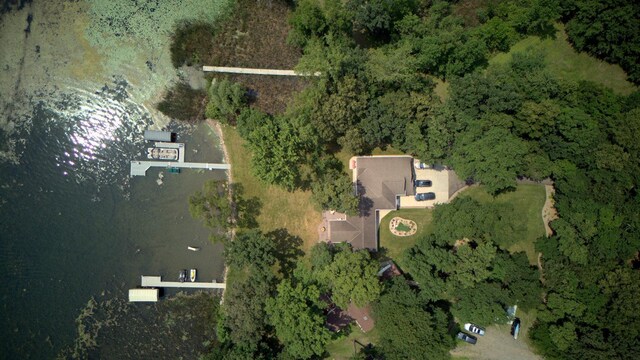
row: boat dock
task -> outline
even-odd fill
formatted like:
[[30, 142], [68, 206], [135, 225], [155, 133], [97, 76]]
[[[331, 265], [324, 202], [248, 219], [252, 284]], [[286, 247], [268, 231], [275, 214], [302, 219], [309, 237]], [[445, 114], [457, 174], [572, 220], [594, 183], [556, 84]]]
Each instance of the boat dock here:
[[209, 170], [230, 170], [230, 164], [214, 163], [201, 163], [166, 161], [131, 161], [131, 165], [130, 176], [145, 176], [148, 169], [152, 167], [171, 168], [177, 168], [204, 169]]
[[230, 170], [230, 164], [214, 163], [206, 163], [184, 162], [185, 144], [180, 143], [157, 142], [153, 145], [157, 148], [173, 148], [178, 150], [178, 161], [164, 161], [160, 160], [140, 161], [132, 160], [130, 167], [130, 176], [145, 176], [148, 169], [152, 167], [169, 168], [184, 168], [195, 169], [218, 170]]
[[162, 281], [161, 276], [149, 276], [141, 275], [141, 287], [153, 287], [157, 288], [160, 287], [183, 288], [189, 288], [212, 289], [226, 289], [226, 283], [208, 282], [184, 282]]

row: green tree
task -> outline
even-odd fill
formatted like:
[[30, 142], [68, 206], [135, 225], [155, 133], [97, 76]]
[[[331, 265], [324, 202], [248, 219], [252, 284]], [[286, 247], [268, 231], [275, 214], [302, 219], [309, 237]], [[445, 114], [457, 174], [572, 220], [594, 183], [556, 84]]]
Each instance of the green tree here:
[[514, 303], [508, 303], [508, 297], [505, 291], [499, 283], [492, 283], [482, 282], [473, 287], [456, 291], [456, 298], [452, 305], [452, 312], [461, 323], [468, 322], [473, 322], [480, 325], [486, 325], [496, 323], [505, 323], [507, 320], [505, 309], [507, 306], [514, 305]]
[[330, 340], [330, 334], [324, 326], [324, 319], [319, 302], [320, 293], [313, 284], [305, 287], [301, 284], [294, 285], [291, 281], [285, 279], [278, 285], [277, 294], [274, 298], [266, 299], [266, 310], [270, 323], [274, 326], [276, 335], [284, 347], [285, 353], [294, 358], [301, 359], [307, 359], [323, 354], [325, 344]]
[[463, 178], [473, 178], [486, 186], [489, 192], [494, 194], [514, 187], [516, 178], [523, 170], [523, 158], [528, 152], [526, 143], [503, 128], [494, 127], [483, 133], [468, 133], [463, 135], [453, 152], [452, 161], [458, 174]]
[[252, 163], [254, 171], [257, 177], [268, 183], [282, 186], [286, 189], [292, 191], [300, 184], [300, 165], [305, 162], [305, 155], [308, 149], [314, 149], [317, 138], [310, 136], [305, 136], [306, 125], [300, 124], [297, 118], [285, 117], [273, 117], [267, 116], [261, 125], [250, 132], [247, 138], [247, 146], [252, 152]]
[[202, 191], [198, 191], [189, 198], [189, 210], [192, 217], [198, 219], [203, 220], [206, 226], [212, 229], [211, 239], [215, 241], [227, 238], [227, 231], [233, 227], [235, 221], [230, 200], [229, 187], [226, 181], [222, 180], [211, 180], [205, 183]]
[[320, 206], [324, 210], [334, 210], [354, 216], [358, 214], [359, 202], [359, 197], [354, 194], [354, 186], [349, 176], [337, 170], [331, 170], [326, 173], [320, 178], [312, 182], [312, 194], [313, 198]]
[[[268, 268], [252, 268], [247, 277], [239, 277], [225, 290], [225, 300], [223, 304], [225, 330], [229, 339], [237, 349], [236, 352], [246, 354], [252, 358], [259, 350], [260, 344], [269, 333], [265, 308], [265, 302], [273, 293], [275, 280]], [[241, 271], [236, 268], [231, 271]]]
[[260, 268], [267, 268], [271, 266], [275, 263], [275, 247], [272, 241], [258, 230], [240, 231], [236, 236], [233, 241], [226, 242], [224, 252], [225, 260], [228, 265], [240, 269], [250, 265], [254, 265]]
[[246, 103], [246, 90], [239, 84], [231, 82], [226, 79], [219, 80], [217, 79], [213, 79], [208, 90], [208, 102], [205, 113], [208, 118], [223, 118], [229, 123], [234, 124], [236, 116], [239, 115], [242, 108]]
[[520, 38], [515, 30], [515, 29], [499, 17], [494, 17], [475, 30], [486, 45], [488, 50], [492, 52], [497, 51], [505, 52], [509, 50], [511, 46]]
[[330, 280], [330, 287], [332, 291], [332, 298], [336, 305], [346, 310], [349, 303], [353, 301], [358, 306], [363, 306], [376, 300], [380, 293], [381, 289], [377, 274], [378, 269], [377, 262], [372, 259], [368, 251], [364, 250], [356, 251], [347, 248], [335, 254], [332, 264], [326, 269], [326, 278]]
[[377, 303], [373, 307], [373, 313], [380, 338], [379, 345], [385, 359], [449, 359], [449, 351], [454, 345], [451, 337], [447, 332], [448, 322], [447, 317], [443, 311], [436, 308], [425, 310], [417, 294], [409, 288], [404, 279], [396, 278], [387, 287]]
[[619, 63], [628, 74], [630, 80], [636, 83], [640, 82], [640, 66], [637, 60], [640, 56], [640, 28], [637, 21], [640, 16], [640, 7], [634, 0], [577, 0], [571, 3], [575, 6], [568, 14], [569, 19], [566, 29], [570, 40], [579, 51], [586, 51], [595, 56], [613, 63]]
[[415, 11], [418, 3], [414, 0], [351, 0], [347, 3], [347, 7], [354, 15], [354, 22], [356, 26], [367, 31], [371, 35], [375, 38], [381, 39], [385, 39], [394, 31], [394, 24], [405, 16]]

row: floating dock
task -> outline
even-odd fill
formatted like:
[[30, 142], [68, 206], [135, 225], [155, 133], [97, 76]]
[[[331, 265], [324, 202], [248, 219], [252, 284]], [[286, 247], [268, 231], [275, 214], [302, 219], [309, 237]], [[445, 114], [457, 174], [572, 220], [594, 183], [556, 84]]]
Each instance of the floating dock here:
[[149, 276], [141, 275], [141, 287], [154, 287], [187, 288], [214, 289], [226, 289], [226, 283], [208, 282], [182, 282], [162, 281], [161, 276]]
[[130, 176], [145, 176], [148, 169], [152, 167], [169, 168], [184, 168], [195, 169], [218, 170], [230, 170], [230, 164], [212, 163], [206, 163], [184, 162], [185, 144], [180, 143], [157, 142], [153, 145], [157, 148], [174, 148], [178, 150], [178, 161], [166, 161], [158, 160], [140, 161], [132, 160], [130, 167]]

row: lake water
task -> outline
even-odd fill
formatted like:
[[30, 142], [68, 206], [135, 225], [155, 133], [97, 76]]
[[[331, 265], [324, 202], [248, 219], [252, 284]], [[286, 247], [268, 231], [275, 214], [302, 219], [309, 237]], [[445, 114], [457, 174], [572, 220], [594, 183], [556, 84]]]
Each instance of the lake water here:
[[[0, 359], [42, 359], [55, 357], [61, 349], [72, 344], [77, 332], [75, 320], [93, 297], [99, 303], [122, 301], [127, 289], [139, 285], [141, 275], [161, 275], [168, 279], [177, 279], [179, 269], [197, 268], [199, 280], [223, 279], [222, 246], [209, 243], [207, 230], [188, 214], [188, 197], [201, 188], [205, 180], [225, 178], [225, 172], [184, 170], [180, 175], [156, 169], [149, 170], [146, 177], [129, 178], [129, 160], [144, 159], [147, 145], [141, 137], [145, 128], [168, 129], [178, 133], [178, 141], [186, 143], [186, 161], [223, 162], [216, 135], [205, 125], [189, 126], [173, 123], [154, 110], [152, 104], [177, 74], [170, 64], [167, 47], [170, 28], [180, 19], [196, 16], [210, 20], [218, 15], [214, 7], [208, 15], [202, 15], [202, 6], [221, 6], [222, 2], [209, 0], [195, 1], [183, 6], [181, 1], [53, 1], [34, 1], [19, 9], [15, 7], [0, 16], [0, 144], [0, 269], [2, 276], [0, 318], [2, 322]], [[200, 252], [187, 251], [189, 245], [203, 248]]]

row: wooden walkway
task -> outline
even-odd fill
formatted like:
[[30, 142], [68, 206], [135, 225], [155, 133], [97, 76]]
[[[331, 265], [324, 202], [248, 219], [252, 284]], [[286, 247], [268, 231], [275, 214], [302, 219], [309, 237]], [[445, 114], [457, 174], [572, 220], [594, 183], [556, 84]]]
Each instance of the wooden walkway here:
[[187, 162], [165, 161], [131, 161], [130, 176], [145, 176], [148, 169], [152, 167], [171, 168], [184, 168], [195, 169], [218, 170], [230, 170], [230, 164], [214, 163], [199, 163]]
[[229, 67], [203, 66], [203, 71], [206, 72], [231, 73], [236, 74], [243, 74], [264, 75], [287, 76], [319, 76], [322, 74], [320, 72], [316, 72], [312, 74], [306, 73], [298, 73], [293, 70], [264, 69], [249, 68]]
[[162, 281], [161, 276], [149, 276], [141, 275], [141, 287], [160, 287], [183, 288], [189, 288], [212, 289], [226, 289], [226, 283], [208, 282], [182, 282]]

